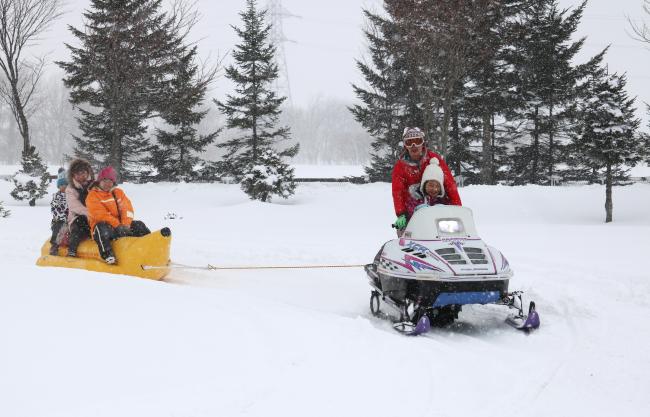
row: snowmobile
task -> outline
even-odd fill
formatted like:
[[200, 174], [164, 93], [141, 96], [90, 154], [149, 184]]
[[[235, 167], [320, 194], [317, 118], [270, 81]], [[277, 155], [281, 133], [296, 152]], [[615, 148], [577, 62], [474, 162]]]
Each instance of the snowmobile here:
[[477, 234], [471, 210], [464, 206], [436, 205], [416, 210], [400, 237], [384, 244], [371, 264], [364, 265], [371, 286], [370, 307], [372, 315], [392, 320], [394, 329], [404, 334], [415, 335], [427, 332], [433, 326], [442, 327], [453, 323], [464, 305], [475, 304], [498, 304], [514, 309], [516, 313], [508, 315], [506, 322], [516, 328], [526, 331], [538, 328], [540, 324], [539, 316], [535, 308], [535, 303], [531, 301], [525, 314], [521, 291], [509, 292], [509, 282], [514, 273], [504, 255], [496, 249], [485, 244]]

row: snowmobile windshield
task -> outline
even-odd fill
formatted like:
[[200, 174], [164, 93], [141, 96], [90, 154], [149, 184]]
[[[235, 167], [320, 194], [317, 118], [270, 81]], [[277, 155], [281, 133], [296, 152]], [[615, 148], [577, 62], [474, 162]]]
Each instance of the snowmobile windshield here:
[[444, 235], [458, 235], [464, 233], [464, 229], [462, 221], [456, 218], [454, 219], [437, 219], [437, 226], [438, 232], [441, 236]]

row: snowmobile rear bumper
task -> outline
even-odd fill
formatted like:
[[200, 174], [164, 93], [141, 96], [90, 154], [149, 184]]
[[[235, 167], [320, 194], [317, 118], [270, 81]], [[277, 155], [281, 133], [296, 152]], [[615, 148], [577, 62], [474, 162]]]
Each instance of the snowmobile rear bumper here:
[[408, 298], [412, 300], [420, 299], [423, 304], [435, 307], [450, 305], [481, 304], [495, 303], [507, 296], [509, 280], [471, 281], [450, 282], [446, 281], [423, 281], [410, 279], [398, 278], [386, 274], [378, 273], [378, 279], [382, 292], [395, 300], [404, 300]]
[[495, 303], [502, 299], [503, 297], [500, 291], [487, 291], [485, 292], [444, 292], [439, 294], [432, 306], [435, 307], [440, 307], [450, 305], [483, 304], [488, 304]]

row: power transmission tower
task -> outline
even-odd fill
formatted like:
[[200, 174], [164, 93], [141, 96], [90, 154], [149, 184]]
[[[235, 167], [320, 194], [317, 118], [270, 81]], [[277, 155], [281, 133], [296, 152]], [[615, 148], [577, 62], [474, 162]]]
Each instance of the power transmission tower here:
[[276, 80], [275, 87], [276, 92], [287, 97], [289, 104], [292, 104], [292, 100], [289, 76], [284, 45], [287, 42], [294, 42], [284, 36], [283, 25], [283, 19], [290, 18], [301, 18], [291, 13], [283, 7], [280, 0], [268, 0], [267, 5], [267, 15], [270, 26], [271, 24], [270, 41], [276, 48], [276, 53], [275, 57], [279, 70], [279, 75]]

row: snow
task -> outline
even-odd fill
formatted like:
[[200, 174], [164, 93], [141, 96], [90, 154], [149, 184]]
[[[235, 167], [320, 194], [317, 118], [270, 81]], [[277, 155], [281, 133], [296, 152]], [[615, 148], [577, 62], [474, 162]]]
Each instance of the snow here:
[[650, 168], [649, 164], [641, 163], [636, 166], [632, 168], [631, 169], [629, 173], [630, 177], [650, 177]]
[[[5, 176], [12, 176], [20, 170], [23, 168], [20, 164], [8, 165], [0, 165], [0, 177]], [[57, 175], [57, 170], [59, 169], [59, 165], [53, 164], [48, 164], [47, 171], [52, 175]]]
[[342, 178], [348, 176], [361, 176], [365, 175], [364, 167], [359, 165], [303, 165], [300, 164], [291, 166], [295, 169], [294, 174], [296, 178]]
[[[503, 251], [516, 273], [510, 287], [525, 290], [527, 299], [535, 299], [543, 323], [539, 331], [527, 336], [503, 324], [507, 312], [498, 306], [465, 307], [456, 325], [418, 337], [403, 337], [392, 330], [389, 324], [369, 316], [369, 287], [362, 268], [271, 270], [174, 270], [165, 282], [73, 270], [35, 267], [40, 246], [49, 235], [49, 199], [39, 200], [35, 208], [9, 198], [11, 183], [0, 181], [0, 199], [13, 214], [0, 222], [0, 416], [22, 417], [303, 416], [491, 416], [521, 414], [528, 416], [646, 416], [650, 410], [650, 356], [646, 353], [650, 342], [650, 277], [644, 262], [650, 252], [650, 183], [614, 188], [614, 223], [604, 224], [604, 188], [600, 186], [537, 187], [473, 186], [459, 189], [465, 205], [472, 208], [479, 234], [491, 245]], [[172, 257], [175, 262], [191, 265], [315, 265], [360, 264], [370, 262], [381, 244], [395, 236], [389, 224], [394, 220], [389, 184], [301, 183], [293, 197], [270, 204], [248, 200], [237, 184], [124, 184], [136, 208], [136, 216], [153, 228], [168, 226], [173, 230]], [[314, 169], [314, 176], [331, 176]]]

